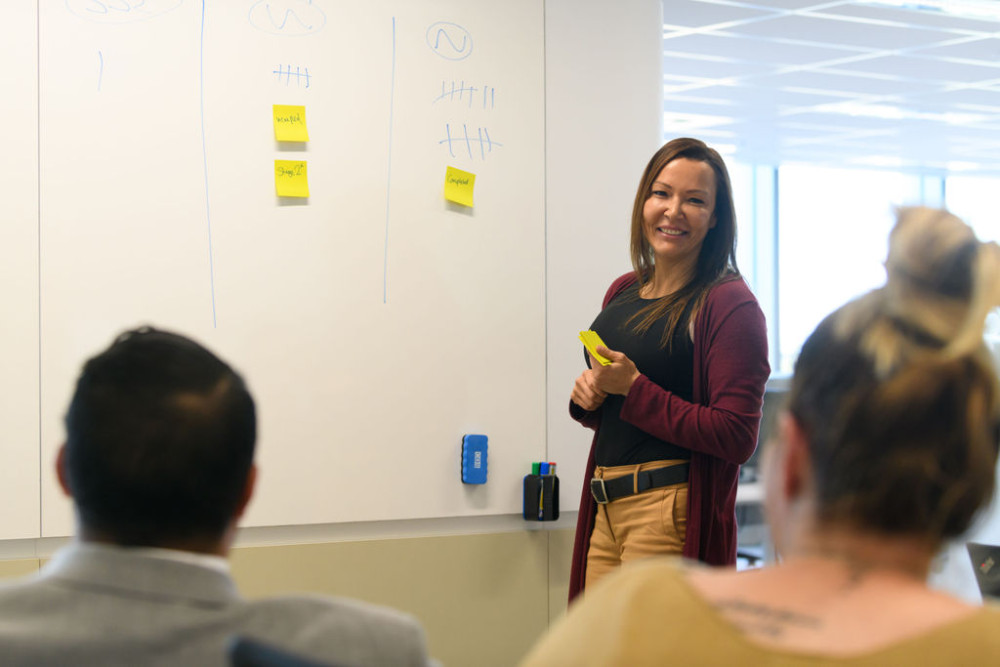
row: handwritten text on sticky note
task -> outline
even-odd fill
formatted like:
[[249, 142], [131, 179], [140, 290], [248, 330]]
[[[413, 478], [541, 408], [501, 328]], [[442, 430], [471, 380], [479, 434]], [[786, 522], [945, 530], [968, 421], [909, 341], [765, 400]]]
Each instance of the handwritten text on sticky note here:
[[275, 138], [277, 141], [298, 142], [305, 142], [309, 140], [304, 106], [284, 105], [273, 105], [273, 118]]
[[473, 207], [473, 195], [476, 176], [472, 173], [448, 166], [446, 172], [444, 195], [446, 199], [461, 205], [469, 207]]
[[307, 161], [285, 160], [274, 160], [276, 194], [281, 197], [292, 197], [305, 198], [309, 197], [309, 192], [307, 174]]

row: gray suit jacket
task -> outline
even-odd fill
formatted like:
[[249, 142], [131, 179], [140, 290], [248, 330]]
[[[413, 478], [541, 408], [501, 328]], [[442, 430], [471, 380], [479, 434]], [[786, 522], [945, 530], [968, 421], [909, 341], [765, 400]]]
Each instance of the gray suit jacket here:
[[295, 596], [248, 601], [241, 598], [232, 579], [223, 571], [106, 546], [78, 544], [60, 550], [38, 575], [0, 588], [0, 664], [5, 666], [32, 665], [226, 665], [226, 643], [235, 633], [258, 639], [311, 658], [346, 665], [427, 665], [428, 661], [422, 629], [414, 619], [396, 611], [351, 600], [314, 596]]

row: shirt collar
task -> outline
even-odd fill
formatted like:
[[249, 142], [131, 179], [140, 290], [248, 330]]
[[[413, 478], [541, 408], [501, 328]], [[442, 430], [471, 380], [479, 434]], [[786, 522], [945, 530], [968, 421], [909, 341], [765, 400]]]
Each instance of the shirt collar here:
[[230, 571], [229, 563], [226, 558], [216, 555], [173, 549], [154, 547], [127, 547], [101, 543], [75, 541], [69, 548], [74, 550], [95, 551], [108, 551], [125, 552], [141, 556], [156, 558], [198, 566], [228, 575]]

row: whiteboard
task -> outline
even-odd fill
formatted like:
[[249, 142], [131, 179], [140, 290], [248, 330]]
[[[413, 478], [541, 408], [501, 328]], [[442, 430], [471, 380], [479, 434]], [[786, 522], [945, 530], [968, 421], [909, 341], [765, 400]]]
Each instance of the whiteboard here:
[[[593, 433], [570, 418], [568, 408], [573, 382], [585, 367], [583, 349], [576, 335], [589, 327], [600, 310], [603, 295], [613, 279], [630, 270], [629, 239], [632, 206], [642, 171], [652, 155], [663, 144], [662, 35], [663, 20], [660, 2], [632, 0], [610, 3], [599, 0], [549, 0], [546, 5], [547, 222], [547, 458], [558, 462], [563, 506], [567, 510], [576, 510]], [[587, 151], [593, 159], [579, 160], [580, 137], [588, 136]]]
[[[0, 231], [0, 402], [0, 539], [39, 537], [39, 474], [38, 271], [38, 158], [37, 135], [37, 28], [34, 2], [20, 2], [5, 7], [4, 21], [0, 23], [0, 60], [5, 63], [0, 108], [0, 143], [3, 147]], [[49, 461], [43, 460], [42, 467], [49, 468]]]
[[[39, 4], [40, 314], [40, 460], [50, 461], [63, 437], [61, 421], [79, 365], [123, 329], [145, 323], [193, 335], [242, 371], [258, 401], [260, 482], [247, 525], [279, 525], [520, 512], [520, 478], [545, 451], [545, 285], [543, 4], [533, 0], [408, 2], [124, 0], [63, 0]], [[469, 488], [459, 481], [460, 442], [466, 432], [490, 436], [489, 484]], [[302, 203], [274, 196], [273, 160], [307, 160], [311, 196]], [[71, 510], [49, 474], [41, 475], [41, 535], [70, 534]], [[272, 104], [305, 105], [310, 141], [303, 146], [277, 143], [272, 130]], [[443, 200], [446, 166], [476, 173], [475, 205], [471, 210]]]

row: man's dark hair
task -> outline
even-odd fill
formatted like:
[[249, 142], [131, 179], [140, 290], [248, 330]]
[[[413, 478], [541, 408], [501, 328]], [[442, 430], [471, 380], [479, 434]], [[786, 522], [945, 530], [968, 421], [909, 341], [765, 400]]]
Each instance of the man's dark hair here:
[[232, 368], [200, 344], [176, 334], [145, 327], [120, 334], [107, 350], [89, 360], [82, 369], [66, 418], [67, 437], [65, 471], [83, 527], [121, 545], [167, 546], [178, 541], [219, 538], [238, 511], [253, 460], [256, 437], [255, 405], [241, 377]]

